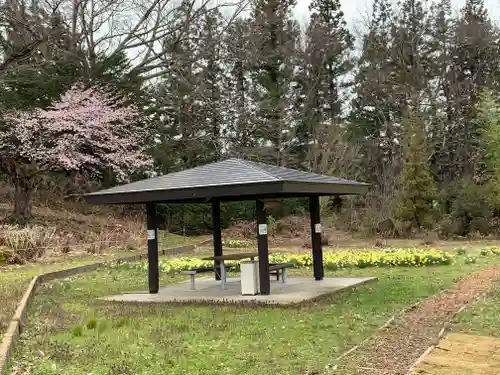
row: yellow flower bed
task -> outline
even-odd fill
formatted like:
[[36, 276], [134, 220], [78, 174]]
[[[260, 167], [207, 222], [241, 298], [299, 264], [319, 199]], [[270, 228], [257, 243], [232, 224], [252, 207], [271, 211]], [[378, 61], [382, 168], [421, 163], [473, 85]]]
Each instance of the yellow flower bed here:
[[[393, 267], [397, 266], [412, 267], [416, 267], [451, 264], [456, 255], [450, 252], [446, 252], [435, 249], [394, 249], [389, 250], [349, 251], [329, 252], [323, 253], [323, 259], [325, 270], [334, 270], [348, 268], [383, 267]], [[184, 257], [180, 258], [160, 261], [160, 271], [172, 274], [185, 270], [198, 267], [209, 267], [213, 265], [213, 262], [195, 258]], [[277, 253], [270, 255], [270, 263], [288, 262], [293, 263], [298, 268], [306, 268], [312, 266], [312, 254], [288, 253]], [[141, 263], [119, 264], [121, 265], [114, 264], [113, 267], [125, 267], [136, 268], [147, 270], [147, 262], [139, 262]], [[239, 270], [239, 261], [230, 261], [225, 263], [234, 270]]]
[[481, 250], [480, 254], [483, 256], [500, 255], [500, 247], [498, 246], [489, 246]]

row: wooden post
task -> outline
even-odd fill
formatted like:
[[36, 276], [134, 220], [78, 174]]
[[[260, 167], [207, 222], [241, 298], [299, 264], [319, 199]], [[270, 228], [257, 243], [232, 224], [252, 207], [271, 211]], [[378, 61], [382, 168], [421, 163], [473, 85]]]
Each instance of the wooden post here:
[[324, 276], [323, 260], [323, 256], [321, 236], [320, 209], [319, 196], [310, 196], [310, 214], [311, 232], [312, 250], [313, 264], [314, 274], [315, 280], [322, 280]]
[[147, 221], [147, 228], [148, 250], [148, 276], [149, 292], [152, 294], [158, 293], [159, 287], [159, 276], [158, 253], [158, 242], [157, 238], [156, 217], [156, 208], [154, 203], [146, 203]]
[[266, 213], [264, 207], [264, 202], [257, 199], [256, 204], [257, 228], [258, 253], [259, 255], [259, 272], [260, 290], [260, 294], [265, 295], [270, 295], [269, 259]]
[[[215, 199], [212, 202], [212, 216], [213, 236], [214, 256], [219, 256], [223, 255], [222, 243], [221, 232], [221, 226], [220, 205], [220, 201]], [[216, 268], [220, 265], [220, 261], [214, 261], [214, 265]], [[216, 272], [215, 277], [216, 280], [220, 280], [220, 274]]]

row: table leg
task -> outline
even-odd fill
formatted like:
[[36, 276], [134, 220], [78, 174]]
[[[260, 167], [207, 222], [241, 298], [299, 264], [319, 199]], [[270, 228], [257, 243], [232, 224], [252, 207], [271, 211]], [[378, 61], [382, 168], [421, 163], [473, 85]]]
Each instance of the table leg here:
[[221, 285], [223, 290], [225, 289], [226, 278], [226, 274], [224, 262], [222, 259], [220, 262]]

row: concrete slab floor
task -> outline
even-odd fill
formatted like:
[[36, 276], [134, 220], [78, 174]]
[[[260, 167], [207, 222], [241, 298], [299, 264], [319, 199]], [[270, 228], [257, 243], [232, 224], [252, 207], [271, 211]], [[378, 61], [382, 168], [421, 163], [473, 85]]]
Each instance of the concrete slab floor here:
[[127, 293], [101, 298], [101, 300], [127, 302], [143, 303], [180, 302], [205, 302], [240, 303], [248, 302], [268, 304], [289, 305], [315, 299], [323, 295], [335, 293], [339, 291], [361, 285], [371, 281], [375, 281], [376, 277], [338, 278], [326, 278], [320, 281], [316, 281], [312, 278], [290, 277], [284, 284], [280, 281], [271, 280], [271, 295], [264, 295], [246, 296], [241, 295], [240, 278], [227, 278], [226, 287], [223, 291], [220, 282], [208, 277], [196, 278], [196, 290], [191, 290], [189, 281], [174, 284], [161, 288], [157, 294], [151, 294], [147, 292]]

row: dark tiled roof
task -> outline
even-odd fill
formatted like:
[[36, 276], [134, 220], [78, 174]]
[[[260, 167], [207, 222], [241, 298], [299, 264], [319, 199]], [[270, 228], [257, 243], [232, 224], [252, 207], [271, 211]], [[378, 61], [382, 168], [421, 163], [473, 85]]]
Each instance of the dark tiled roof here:
[[[89, 202], [98, 203], [135, 203], [151, 201], [165, 201], [186, 200], [201, 201], [211, 198], [237, 197], [242, 195], [255, 196], [263, 195], [292, 196], [312, 194], [321, 195], [350, 194], [360, 194], [367, 191], [368, 185], [354, 181], [337, 178], [240, 159], [233, 158], [186, 170], [136, 182], [89, 194], [86, 197]], [[305, 187], [310, 186], [312, 190]]]

